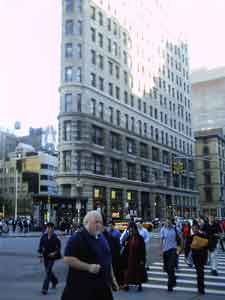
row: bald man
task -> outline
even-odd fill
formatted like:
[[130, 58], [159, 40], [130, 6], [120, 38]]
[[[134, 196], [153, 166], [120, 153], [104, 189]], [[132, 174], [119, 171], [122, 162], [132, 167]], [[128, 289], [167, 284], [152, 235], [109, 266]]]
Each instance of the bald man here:
[[65, 287], [61, 300], [73, 300], [77, 299], [88, 300], [113, 300], [113, 296], [111, 290], [111, 285], [118, 287], [112, 269], [112, 260], [110, 248], [107, 241], [102, 234], [102, 216], [96, 211], [90, 211], [84, 218], [83, 224], [84, 228], [71, 237], [68, 242], [65, 251], [64, 262], [69, 266], [69, 270]]

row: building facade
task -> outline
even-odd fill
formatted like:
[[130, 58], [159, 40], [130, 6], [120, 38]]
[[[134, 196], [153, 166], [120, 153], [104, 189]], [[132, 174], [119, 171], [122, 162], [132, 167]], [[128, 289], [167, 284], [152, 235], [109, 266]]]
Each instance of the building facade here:
[[192, 75], [192, 96], [193, 122], [193, 126], [194, 130], [206, 130], [212, 128], [225, 128], [225, 71], [225, 67], [222, 67], [209, 70], [205, 69], [196, 70]]
[[[59, 171], [57, 178], [60, 194], [88, 199], [86, 203], [82, 203], [86, 209], [99, 209], [106, 218], [123, 218], [129, 215], [138, 215], [146, 219], [165, 216], [169, 207], [176, 215], [195, 215], [197, 211], [197, 196], [192, 156], [194, 142], [191, 121], [191, 104], [188, 55], [187, 46], [180, 36], [175, 36], [169, 26], [168, 14], [165, 5], [165, 1], [116, 1], [64, 0], [62, 4], [61, 82], [60, 88], [59, 139]], [[173, 161], [182, 160], [184, 169], [182, 173], [172, 173]]]
[[42, 152], [36, 152], [30, 145], [19, 144], [16, 149], [16, 152], [11, 153], [8, 159], [0, 161], [0, 211], [2, 212], [4, 207], [6, 215], [14, 215], [16, 198], [17, 200], [18, 214], [22, 215], [31, 214], [32, 208], [32, 198], [33, 194], [53, 195], [57, 194], [57, 185], [55, 179], [58, 163], [57, 155], [54, 155]]
[[225, 217], [225, 140], [224, 135], [222, 129], [212, 129], [208, 130], [197, 131], [195, 136], [196, 138], [196, 154], [197, 158], [196, 163], [196, 168], [197, 184], [200, 195], [199, 201], [201, 213], [205, 215], [212, 214], [219, 217]]
[[17, 138], [14, 134], [6, 132], [7, 131], [1, 130], [0, 131], [0, 160], [6, 159], [9, 153], [13, 152], [13, 150], [14, 152], [17, 144]]

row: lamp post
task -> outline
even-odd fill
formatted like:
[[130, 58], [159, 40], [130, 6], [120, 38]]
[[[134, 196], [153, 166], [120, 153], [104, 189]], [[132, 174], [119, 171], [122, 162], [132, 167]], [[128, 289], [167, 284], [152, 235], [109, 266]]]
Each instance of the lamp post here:
[[23, 163], [21, 161], [21, 153], [16, 153], [16, 160], [15, 177], [15, 211], [14, 216], [15, 220], [17, 219], [18, 211], [18, 171], [21, 171], [22, 169], [22, 165], [19, 163]]

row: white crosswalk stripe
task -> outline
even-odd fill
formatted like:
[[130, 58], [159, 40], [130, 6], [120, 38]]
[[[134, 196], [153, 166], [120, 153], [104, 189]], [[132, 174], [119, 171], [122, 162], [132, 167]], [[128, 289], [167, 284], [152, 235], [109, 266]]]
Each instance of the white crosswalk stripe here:
[[[209, 265], [205, 266], [205, 285], [206, 287], [205, 292], [210, 294], [221, 295], [225, 295], [225, 253], [219, 251], [218, 258], [218, 276], [213, 276], [211, 273], [211, 269]], [[186, 263], [182, 253], [179, 258], [179, 268], [176, 273], [177, 281], [177, 285], [173, 290], [180, 291], [193, 292], [197, 292], [196, 272], [194, 267], [189, 267]], [[148, 271], [148, 282], [142, 285], [147, 288], [158, 289], [167, 289], [167, 274], [163, 270], [163, 265], [162, 261], [153, 263], [150, 267], [150, 271]]]

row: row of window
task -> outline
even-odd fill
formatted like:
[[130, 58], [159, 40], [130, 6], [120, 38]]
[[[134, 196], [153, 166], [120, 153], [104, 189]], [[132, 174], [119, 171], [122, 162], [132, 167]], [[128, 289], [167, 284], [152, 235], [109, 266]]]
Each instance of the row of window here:
[[[180, 138], [178, 141], [178, 138], [163, 132], [163, 129], [160, 133], [158, 129], [151, 126], [150, 129], [150, 137], [155, 140], [155, 141], [171, 147], [171, 148], [185, 152], [192, 155], [192, 144], [181, 140]], [[72, 120], [67, 120], [63, 122], [62, 135], [62, 141], [69, 142], [76, 140], [82, 140], [83, 135], [82, 130], [82, 122], [80, 119], [76, 123], [76, 127], [75, 125], [72, 133]], [[93, 143], [102, 146], [108, 145], [108, 141], [105, 141], [105, 130], [102, 128], [92, 124], [91, 138]], [[110, 142], [112, 149], [122, 151], [122, 138], [120, 134], [115, 133], [111, 132], [110, 135]], [[136, 140], [128, 138], [127, 141], [127, 152], [134, 155], [137, 155], [136, 150]], [[144, 123], [142, 128], [142, 123], [139, 119], [140, 122], [138, 122], [139, 134], [148, 137], [147, 123]], [[125, 124], [127, 130], [134, 130], [135, 126], [133, 122], [131, 129], [129, 126], [129, 122], [125, 115]], [[120, 112], [121, 111], [117, 110], [117, 122], [120, 121]], [[143, 152], [143, 145], [141, 148], [141, 152]], [[158, 161], [158, 159], [152, 159]], [[148, 155], [145, 157], [148, 158]]]
[[[188, 178], [187, 176], [183, 176], [175, 175], [172, 177], [171, 173], [167, 171], [162, 172], [156, 168], [150, 169], [149, 166], [143, 165], [138, 166], [137, 164], [131, 162], [127, 162], [123, 163], [123, 161], [115, 158], [110, 158], [107, 166], [104, 156], [93, 153], [91, 159], [85, 159], [85, 169], [91, 171], [95, 174], [101, 175], [105, 175], [107, 174], [113, 177], [121, 178], [124, 177], [130, 180], [139, 180], [143, 182], [147, 182], [156, 183], [167, 186], [173, 185], [173, 186], [182, 188], [187, 189], [195, 189], [195, 182], [194, 178]], [[72, 170], [71, 151], [63, 151], [62, 154], [63, 163], [62, 167], [62, 171], [66, 172], [70, 172]], [[79, 154], [79, 158], [77, 161], [78, 170], [80, 170], [81, 163], [80, 161], [81, 157]]]

